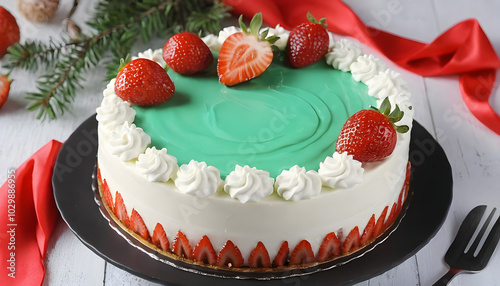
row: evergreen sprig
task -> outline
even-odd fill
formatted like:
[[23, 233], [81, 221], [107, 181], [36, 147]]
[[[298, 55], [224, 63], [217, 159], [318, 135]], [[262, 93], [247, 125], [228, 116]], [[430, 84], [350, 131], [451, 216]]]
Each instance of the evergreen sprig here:
[[45, 74], [39, 77], [36, 84], [37, 90], [28, 94], [26, 98], [30, 100], [29, 110], [37, 111], [37, 118], [43, 118], [47, 117], [54, 119], [65, 112], [76, 96], [76, 90], [83, 88], [84, 73], [104, 62], [108, 70], [106, 81], [116, 76], [121, 58], [126, 58], [140, 34], [142, 41], [147, 42], [154, 37], [161, 37], [182, 31], [189, 31], [202, 34], [215, 33], [220, 29], [220, 23], [222, 19], [228, 16], [228, 7], [216, 0], [101, 0], [96, 5], [94, 14], [88, 24], [94, 31], [88, 34], [78, 34], [72, 38], [66, 37], [58, 41], [50, 39], [47, 43], [39, 41], [28, 40], [22, 44], [16, 44], [8, 48], [6, 68], [11, 71], [16, 68], [21, 68], [34, 72], [41, 68], [45, 69]]

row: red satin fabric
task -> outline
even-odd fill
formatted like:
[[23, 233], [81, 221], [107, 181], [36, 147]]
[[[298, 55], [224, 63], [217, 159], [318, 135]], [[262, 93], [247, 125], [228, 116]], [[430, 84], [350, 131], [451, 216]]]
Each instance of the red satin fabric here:
[[493, 131], [500, 135], [500, 118], [490, 106], [488, 100], [495, 82], [496, 71], [500, 66], [500, 61], [483, 30], [475, 19], [466, 20], [457, 24], [428, 44], [406, 39], [365, 25], [349, 7], [339, 0], [255, 0], [251, 1], [237, 0], [225, 0], [226, 4], [233, 6], [233, 14], [241, 14], [250, 19], [256, 12], [262, 12], [264, 22], [273, 27], [278, 24], [288, 29], [306, 21], [306, 13], [311, 12], [317, 19], [325, 17], [327, 19], [328, 29], [334, 33], [351, 36], [378, 50], [389, 59], [404, 68], [422, 76], [432, 76], [452, 74], [461, 74], [459, 83], [463, 98], [470, 111], [484, 124]]
[[7, 180], [0, 189], [0, 245], [1, 249], [0, 268], [0, 285], [42, 285], [44, 277], [44, 260], [49, 239], [59, 214], [53, 196], [51, 179], [55, 160], [62, 144], [56, 141], [50, 141], [17, 169], [8, 171]]

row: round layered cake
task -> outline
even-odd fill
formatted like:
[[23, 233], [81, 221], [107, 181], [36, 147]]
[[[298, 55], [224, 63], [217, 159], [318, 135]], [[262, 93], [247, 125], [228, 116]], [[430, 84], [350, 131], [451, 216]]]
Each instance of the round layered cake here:
[[[372, 162], [360, 162], [347, 152], [337, 152], [337, 139], [346, 120], [360, 110], [377, 107], [387, 98], [393, 110], [397, 107], [405, 113], [399, 123], [411, 127], [413, 113], [408, 89], [399, 73], [387, 68], [380, 59], [364, 53], [354, 42], [343, 39], [335, 41], [331, 35], [328, 52], [322, 60], [302, 68], [291, 68], [286, 58], [276, 58], [262, 74], [249, 81], [229, 87], [219, 82], [215, 66], [224, 40], [239, 29], [231, 27], [203, 39], [213, 53], [215, 63], [202, 72], [192, 75], [179, 74], [169, 69], [168, 74], [175, 86], [175, 93], [168, 101], [152, 106], [140, 106], [123, 100], [115, 93], [115, 80], [111, 81], [103, 92], [104, 98], [97, 112], [99, 141], [98, 156], [98, 180], [104, 203], [122, 227], [133, 233], [146, 245], [168, 256], [199, 265], [245, 271], [254, 271], [304, 267], [338, 258], [369, 244], [393, 223], [406, 197], [409, 175], [408, 160], [410, 132], [398, 133], [395, 148], [388, 157]], [[268, 33], [281, 37], [276, 44], [281, 50], [285, 50], [289, 32], [277, 26]], [[137, 57], [152, 60], [165, 67], [161, 50], [147, 50]]]

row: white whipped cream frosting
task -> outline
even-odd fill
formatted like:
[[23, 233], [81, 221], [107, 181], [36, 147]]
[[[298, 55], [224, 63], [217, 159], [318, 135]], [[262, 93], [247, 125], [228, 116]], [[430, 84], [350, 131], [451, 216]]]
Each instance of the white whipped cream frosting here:
[[334, 42], [331, 50], [325, 56], [327, 64], [332, 65], [336, 69], [346, 72], [350, 71], [351, 64], [357, 60], [357, 58], [363, 54], [360, 48], [352, 41], [346, 39], [342, 39]]
[[223, 44], [219, 41], [219, 37], [215, 35], [211, 34], [201, 38], [206, 45], [213, 51], [219, 52], [222, 45]]
[[320, 194], [322, 187], [322, 183], [318, 173], [313, 170], [308, 171], [303, 167], [296, 165], [288, 170], [283, 170], [281, 174], [276, 179], [276, 189], [278, 194], [286, 200], [297, 201], [308, 199], [316, 196]]
[[368, 86], [368, 94], [379, 99], [383, 99], [389, 96], [393, 97], [398, 95], [400, 93], [410, 93], [405, 81], [401, 77], [400, 73], [390, 69], [387, 69], [383, 72], [379, 72], [378, 74], [367, 80], [365, 84]]
[[136, 57], [132, 57], [132, 59], [143, 58], [151, 60], [156, 62], [165, 69], [166, 63], [163, 58], [163, 49], [157, 49], [153, 50], [151, 49], [146, 50], [146, 51], [138, 53], [138, 56]]
[[252, 202], [257, 202], [273, 193], [274, 189], [274, 179], [269, 176], [269, 172], [257, 169], [254, 167], [251, 168], [246, 165], [242, 167], [236, 164], [235, 170], [230, 173], [226, 178], [224, 187], [224, 191], [228, 193], [233, 198], [238, 199], [241, 203]]
[[178, 169], [177, 162], [177, 158], [167, 153], [167, 149], [165, 148], [158, 150], [154, 146], [146, 149], [144, 153], [139, 155], [136, 164], [136, 168], [138, 172], [146, 177], [149, 181], [154, 182], [167, 182]]
[[97, 113], [96, 118], [99, 123], [99, 128], [108, 134], [117, 127], [122, 125], [126, 122], [131, 123], [134, 121], [136, 112], [133, 108], [131, 108], [129, 103], [125, 102], [120, 98], [113, 93], [104, 97], [102, 101], [100, 106], [96, 110]]
[[324, 161], [320, 163], [320, 167], [318, 171], [319, 175], [324, 186], [332, 188], [349, 188], [362, 182], [364, 170], [360, 161], [354, 160], [352, 155], [348, 155], [346, 152], [342, 153], [335, 152], [331, 157], [327, 157]]
[[125, 122], [124, 124], [116, 128], [110, 133], [107, 141], [109, 149], [111, 154], [116, 155], [123, 161], [128, 161], [137, 158], [140, 154], [144, 152], [147, 147], [151, 142], [150, 136], [144, 132], [142, 128], [136, 127], [136, 125]]
[[188, 164], [184, 164], [179, 167], [174, 183], [179, 190], [183, 193], [197, 196], [202, 198], [214, 194], [219, 188], [223, 182], [220, 177], [220, 173], [218, 169], [212, 166], [208, 166], [205, 162], [198, 162], [192, 159]]
[[385, 71], [387, 68], [384, 62], [380, 59], [372, 55], [367, 55], [365, 54], [358, 57], [356, 61], [351, 64], [350, 69], [354, 80], [360, 82], [366, 83], [366, 81], [379, 74], [379, 72]]
[[278, 24], [275, 28], [262, 28], [260, 32], [264, 31], [265, 29], [269, 29], [268, 35], [266, 36], [277, 36], [280, 38], [273, 44], [280, 50], [285, 50], [286, 48], [290, 32], [282, 27]]

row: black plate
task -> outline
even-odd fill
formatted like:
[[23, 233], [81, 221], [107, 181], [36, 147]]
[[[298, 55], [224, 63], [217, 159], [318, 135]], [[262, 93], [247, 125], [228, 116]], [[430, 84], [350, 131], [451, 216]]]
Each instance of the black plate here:
[[276, 285], [304, 283], [308, 285], [344, 285], [357, 283], [378, 275], [400, 264], [420, 250], [437, 232], [446, 218], [452, 198], [452, 179], [451, 168], [444, 152], [440, 146], [422, 126], [414, 121], [410, 149], [410, 159], [412, 163], [412, 179], [410, 188], [413, 192], [411, 203], [399, 225], [384, 242], [362, 256], [340, 266], [327, 270], [288, 278], [268, 280], [243, 279], [232, 279], [201, 275], [176, 268], [154, 259], [138, 248], [134, 247], [109, 226], [109, 222], [103, 217], [95, 200], [92, 188], [92, 176], [96, 159], [97, 145], [97, 123], [94, 115], [83, 123], [69, 138], [64, 144], [57, 159], [54, 171], [53, 182], [55, 200], [63, 218], [69, 227], [86, 246], [110, 263], [133, 274], [152, 281], [172, 285]]

